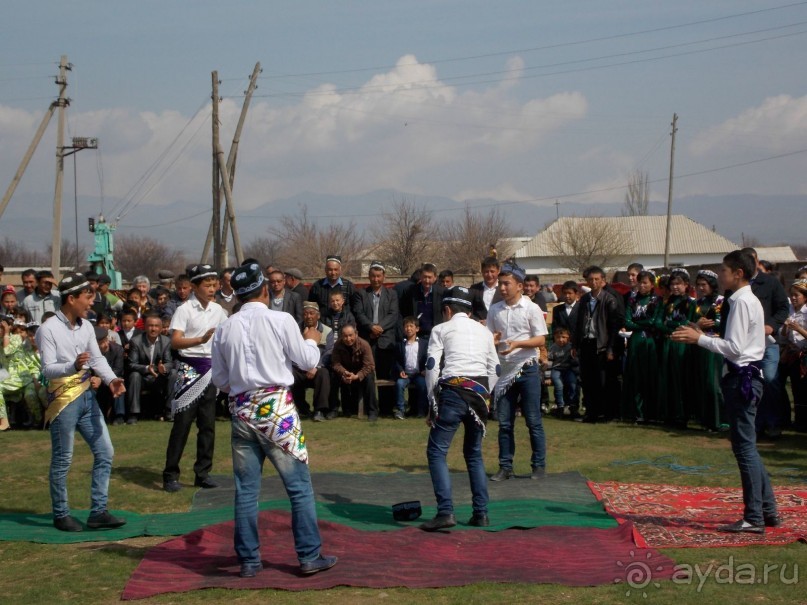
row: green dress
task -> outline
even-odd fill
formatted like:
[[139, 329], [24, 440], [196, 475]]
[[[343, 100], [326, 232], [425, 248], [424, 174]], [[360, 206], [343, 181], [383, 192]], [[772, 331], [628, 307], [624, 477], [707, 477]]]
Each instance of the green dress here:
[[689, 347], [685, 343], [673, 342], [670, 337], [677, 327], [687, 324], [691, 319], [691, 314], [694, 307], [694, 300], [685, 295], [676, 295], [669, 298], [666, 304], [658, 306], [655, 323], [658, 334], [658, 361], [659, 365], [658, 382], [659, 417], [666, 423], [681, 427], [685, 427], [689, 418], [691, 406], [688, 401], [686, 385], [688, 378], [688, 367], [687, 363]]
[[632, 291], [627, 300], [625, 319], [625, 328], [632, 333], [627, 346], [626, 361], [623, 377], [623, 384], [621, 406], [622, 419], [642, 421], [659, 420], [657, 396], [658, 365], [655, 335], [655, 316], [660, 302], [658, 297], [652, 293], [644, 296]]
[[[723, 364], [723, 356], [700, 347], [693, 347], [690, 353], [690, 363], [694, 386], [693, 393], [693, 417], [704, 427], [711, 430], [718, 430], [726, 426], [726, 422], [720, 380]], [[714, 321], [716, 325], [704, 331], [708, 336], [716, 335], [720, 329], [723, 297], [718, 295], [713, 295], [699, 299], [693, 308], [692, 321], [696, 322], [703, 317]]]

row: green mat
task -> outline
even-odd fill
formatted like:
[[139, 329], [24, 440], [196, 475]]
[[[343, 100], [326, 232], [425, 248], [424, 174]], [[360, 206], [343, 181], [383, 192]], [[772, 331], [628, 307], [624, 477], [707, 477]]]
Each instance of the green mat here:
[[[208, 525], [231, 521], [233, 517], [233, 507], [186, 512], [143, 515], [128, 511], [111, 511], [116, 515], [126, 519], [128, 524], [119, 528], [107, 530], [89, 530], [73, 533], [59, 531], [53, 528], [51, 514], [7, 513], [0, 515], [0, 540], [58, 544], [98, 541], [114, 541], [143, 536], [169, 536], [182, 535]], [[540, 526], [565, 526], [607, 528], [617, 526], [616, 521], [606, 513], [600, 503], [578, 504], [539, 500], [491, 501], [489, 508], [491, 523], [488, 531], [498, 531], [510, 528], [528, 528]], [[435, 515], [436, 507], [424, 506], [421, 520], [405, 523], [393, 520], [390, 508], [372, 504], [358, 503], [329, 503], [317, 502], [318, 519], [343, 524], [360, 530], [373, 531], [392, 530], [415, 525]], [[272, 509], [290, 511], [290, 504], [286, 499], [263, 502], [259, 507], [263, 510]], [[459, 521], [463, 522], [471, 516], [471, 505], [458, 505], [455, 511]], [[81, 520], [86, 519], [87, 511], [74, 511], [74, 516]], [[459, 524], [456, 530], [473, 529]]]

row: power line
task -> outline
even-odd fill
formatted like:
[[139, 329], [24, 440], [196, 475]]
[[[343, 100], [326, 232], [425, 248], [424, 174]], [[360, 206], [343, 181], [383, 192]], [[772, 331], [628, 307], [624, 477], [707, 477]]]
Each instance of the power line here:
[[188, 216], [177, 219], [174, 220], [151, 225], [127, 225], [126, 228], [129, 229], [146, 229], [164, 226], [174, 224], [181, 222], [206, 214], [213, 212], [211, 209], [206, 209]]
[[[438, 59], [425, 61], [430, 64], [438, 64], [452, 62], [456, 62], [509, 55], [519, 53], [525, 53], [612, 40], [684, 28], [754, 15], [791, 8], [807, 4], [807, 1], [803, 1], [772, 7], [684, 23], [625, 33], [546, 45], [522, 49], [517, 49], [481, 54], [450, 58]], [[288, 77], [305, 77], [352, 73], [390, 69], [397, 67], [397, 65], [378, 66], [327, 71], [292, 74], [269, 75], [268, 79]], [[418, 65], [416, 63], [402, 65]]]

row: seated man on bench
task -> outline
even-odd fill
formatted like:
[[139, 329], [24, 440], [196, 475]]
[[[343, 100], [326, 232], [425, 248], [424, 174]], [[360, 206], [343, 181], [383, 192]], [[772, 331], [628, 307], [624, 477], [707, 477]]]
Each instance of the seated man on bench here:
[[170, 407], [173, 388], [177, 378], [171, 351], [171, 339], [167, 336], [162, 335], [162, 319], [157, 313], [149, 313], [144, 318], [145, 332], [132, 338], [128, 354], [128, 369], [126, 383], [126, 393], [128, 417], [127, 424], [135, 424], [141, 411], [141, 394], [144, 389], [149, 391], [152, 396], [159, 396], [162, 403], [159, 414], [166, 414], [165, 409]]

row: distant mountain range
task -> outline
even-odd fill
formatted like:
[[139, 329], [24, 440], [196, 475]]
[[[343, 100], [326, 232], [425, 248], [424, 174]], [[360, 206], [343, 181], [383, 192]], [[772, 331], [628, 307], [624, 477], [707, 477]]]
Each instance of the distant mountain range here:
[[[673, 200], [673, 214], [683, 214], [740, 244], [745, 236], [762, 245], [805, 244], [804, 221], [795, 217], [803, 216], [807, 205], [807, 196], [778, 196], [734, 195], [730, 196], [692, 196]], [[465, 204], [446, 197], [418, 196], [391, 190], [380, 190], [352, 196], [305, 193], [267, 203], [250, 210], [237, 210], [239, 232], [244, 245], [254, 238], [266, 235], [267, 227], [281, 216], [299, 213], [304, 204], [311, 219], [321, 223], [354, 221], [358, 229], [369, 229], [391, 205], [393, 200], [405, 198], [432, 210], [437, 222], [454, 220]], [[200, 253], [208, 230], [210, 214], [197, 200], [192, 203], [181, 201], [159, 206], [140, 204], [119, 224], [118, 233], [154, 237], [192, 255]], [[554, 204], [542, 205], [491, 200], [473, 200], [467, 204], [478, 212], [487, 213], [493, 207], [498, 207], [517, 235], [534, 235], [546, 224], [554, 220], [558, 211], [562, 216], [595, 214], [600, 215], [619, 215], [623, 205], [621, 200], [613, 203], [591, 203], [563, 202], [556, 211]], [[10, 238], [30, 248], [46, 248], [51, 238], [52, 198], [45, 195], [22, 194], [13, 198], [0, 221], [0, 238]], [[80, 245], [92, 249], [92, 239], [87, 227], [87, 218], [98, 214], [101, 205], [97, 198], [79, 199], [78, 224]], [[73, 242], [75, 238], [75, 213], [73, 201], [65, 195], [62, 237]], [[666, 202], [650, 202], [650, 214], [666, 214]], [[117, 200], [106, 199], [107, 208], [113, 206]]]

